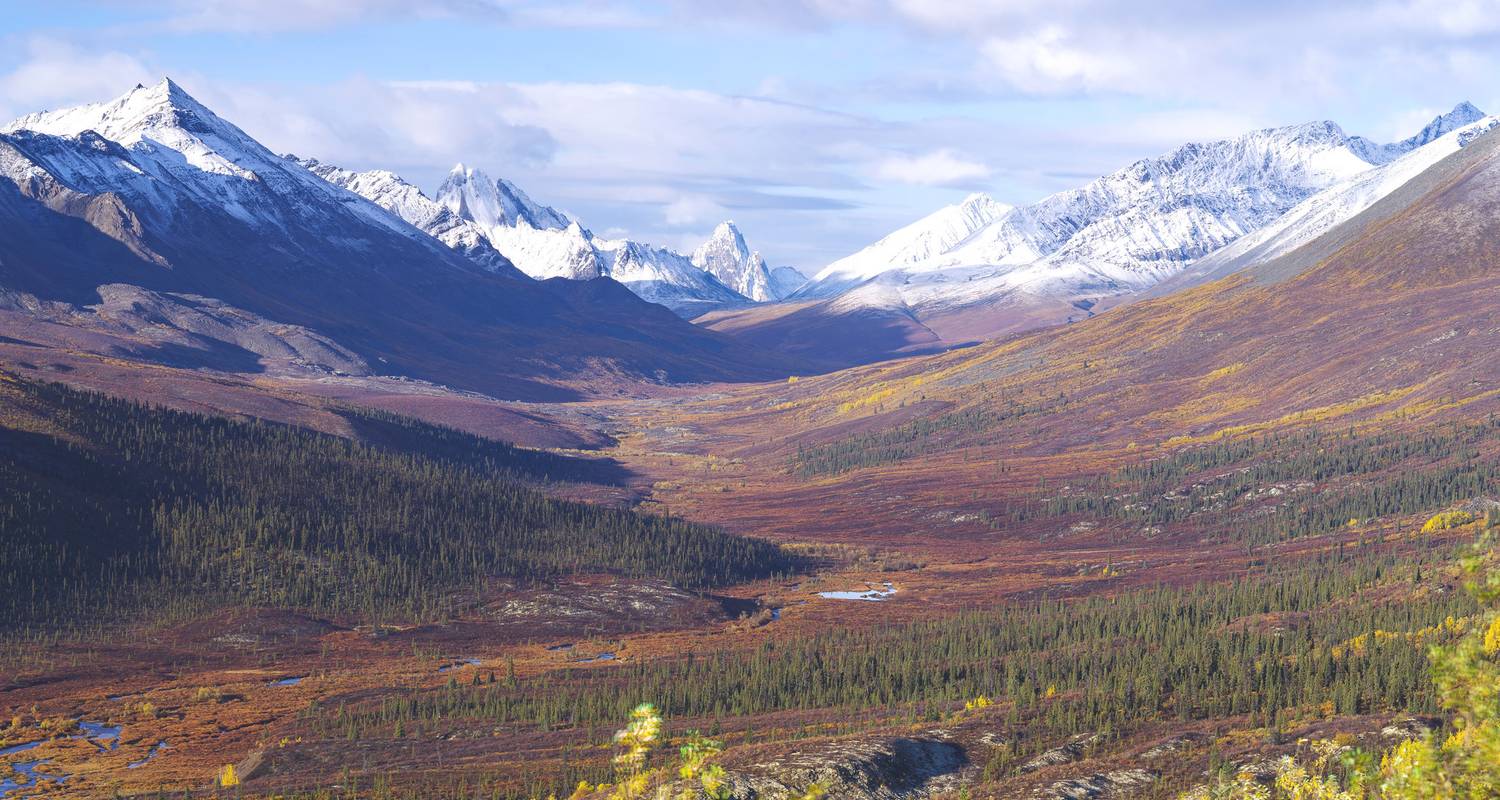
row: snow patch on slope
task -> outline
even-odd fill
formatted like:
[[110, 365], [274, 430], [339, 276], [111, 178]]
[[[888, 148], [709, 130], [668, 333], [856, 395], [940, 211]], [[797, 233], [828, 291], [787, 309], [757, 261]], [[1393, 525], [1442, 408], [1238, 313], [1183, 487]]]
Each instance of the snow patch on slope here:
[[1183, 275], [1185, 279], [1197, 279], [1211, 275], [1233, 265], [1241, 265], [1268, 260], [1286, 254], [1361, 213], [1435, 164], [1460, 149], [1476, 136], [1500, 125], [1497, 117], [1483, 117], [1432, 139], [1427, 139], [1428, 130], [1409, 141], [1423, 141], [1422, 145], [1389, 162], [1355, 175], [1310, 197], [1270, 224], [1195, 262]]

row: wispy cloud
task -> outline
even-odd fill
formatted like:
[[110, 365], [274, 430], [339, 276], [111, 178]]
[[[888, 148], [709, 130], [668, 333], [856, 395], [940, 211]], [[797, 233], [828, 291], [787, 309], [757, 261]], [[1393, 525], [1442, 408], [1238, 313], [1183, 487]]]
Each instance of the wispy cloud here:
[[554, 27], [633, 27], [647, 24], [648, 19], [630, 8], [595, 0], [558, 1], [540, 0], [164, 0], [122, 0], [152, 12], [146, 26], [179, 33], [223, 32], [256, 33], [327, 30], [344, 26], [401, 19], [459, 19], [485, 24]]
[[1150, 99], [1270, 107], [1277, 103], [1303, 106], [1382, 83], [1387, 91], [1432, 87], [1437, 79], [1477, 84], [1483, 68], [1500, 64], [1500, 0], [1334, 0], [1318, 3], [1277, 0], [1254, 4], [1231, 0], [1164, 0], [1147, 4], [1122, 0], [948, 0], [764, 0], [723, 9], [704, 8], [700, 15], [729, 15], [741, 24], [758, 22], [769, 27], [828, 27], [854, 23], [896, 32], [917, 40], [937, 40], [970, 53], [969, 69], [940, 82], [947, 92], [960, 83], [973, 92], [1046, 96], [1070, 93], [1116, 93]]
[[916, 156], [895, 156], [884, 159], [874, 166], [874, 174], [879, 179], [905, 184], [928, 186], [970, 186], [990, 176], [991, 170], [984, 164], [964, 157], [947, 148]]

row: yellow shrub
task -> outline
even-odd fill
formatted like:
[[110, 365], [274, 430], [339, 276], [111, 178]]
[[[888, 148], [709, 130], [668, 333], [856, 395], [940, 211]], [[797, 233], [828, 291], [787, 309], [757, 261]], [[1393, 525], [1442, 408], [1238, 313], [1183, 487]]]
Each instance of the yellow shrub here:
[[1495, 655], [1500, 652], [1500, 617], [1496, 617], [1491, 623], [1484, 636], [1483, 643], [1483, 649], [1486, 654], [1491, 655]]
[[841, 403], [838, 407], [838, 412], [842, 414], [864, 407], [874, 405], [894, 395], [895, 388], [887, 388], [875, 392], [865, 397], [852, 401]]
[[1201, 379], [1204, 382], [1208, 382], [1237, 373], [1245, 368], [1244, 362], [1235, 362], [1212, 371]]
[[1472, 523], [1475, 519], [1473, 515], [1464, 511], [1446, 511], [1435, 515], [1428, 520], [1421, 529], [1423, 533], [1431, 533], [1460, 527]]

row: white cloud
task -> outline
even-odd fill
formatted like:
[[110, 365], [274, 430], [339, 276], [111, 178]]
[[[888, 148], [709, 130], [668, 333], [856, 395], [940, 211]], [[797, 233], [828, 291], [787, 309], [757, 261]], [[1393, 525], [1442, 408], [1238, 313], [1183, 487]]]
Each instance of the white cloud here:
[[686, 195], [666, 205], [663, 211], [665, 221], [671, 226], [686, 226], [723, 218], [726, 210], [710, 198], [697, 195]]
[[137, 58], [118, 52], [89, 52], [65, 42], [45, 37], [34, 37], [24, 42], [20, 49], [18, 61], [7, 66], [10, 71], [0, 74], [0, 118], [6, 121], [29, 112], [50, 108], [66, 107], [118, 95], [135, 83], [152, 82], [152, 71]]
[[[632, 237], [669, 246], [700, 235], [702, 227], [730, 216], [763, 223], [762, 228], [779, 232], [796, 228], [803, 211], [849, 207], [849, 198], [866, 189], [864, 181], [873, 154], [914, 150], [927, 135], [922, 129], [767, 99], [629, 83], [502, 84], [461, 81], [386, 83], [363, 78], [283, 90], [241, 85], [185, 84], [199, 98], [272, 148], [357, 169], [386, 168], [431, 189], [453, 163], [461, 161], [514, 181], [540, 202], [573, 210], [585, 225], [629, 231]], [[882, 221], [859, 235], [872, 235], [886, 224]], [[850, 244], [823, 244], [841, 250]]]
[[1406, 31], [1435, 33], [1445, 38], [1467, 39], [1500, 33], [1500, 3], [1493, 0], [1395, 0], [1375, 4], [1371, 16], [1381, 25]]
[[1027, 35], [990, 38], [980, 45], [981, 53], [1000, 78], [1009, 85], [1026, 92], [1046, 92], [1085, 89], [1118, 89], [1136, 79], [1128, 61], [1077, 44], [1068, 33], [1058, 26], [1049, 25]]
[[944, 186], [967, 185], [990, 176], [991, 171], [984, 163], [964, 158], [948, 148], [916, 156], [895, 156], [884, 159], [875, 166], [874, 175], [881, 180], [905, 184], [928, 186]]
[[[855, 0], [762, 0], [725, 11], [716, 4], [697, 4], [703, 16], [726, 15], [782, 26], [825, 27], [853, 24], [892, 31], [945, 52], [968, 53], [968, 73], [961, 66], [928, 81], [934, 94], [961, 87], [972, 95], [1029, 96], [1111, 93], [1159, 102], [1208, 104], [1270, 114], [1295, 112], [1298, 119], [1332, 103], [1404, 93], [1415, 97], [1441, 86], [1487, 86], [1500, 65], [1500, 0], [1331, 0], [1314, 4], [1297, 0], [1160, 0], [1148, 3], [1124, 0]], [[882, 82], [887, 86], [899, 83], [899, 73]]]
[[1200, 108], [1143, 112], [1119, 121], [1108, 129], [1107, 133], [1117, 144], [1160, 149], [1168, 148], [1189, 141], [1206, 141], [1230, 138], [1264, 126], [1264, 121], [1246, 113]]
[[525, 101], [515, 89], [502, 84], [400, 84], [357, 78], [330, 84], [274, 92], [252, 86], [209, 86], [200, 98], [276, 150], [333, 161], [355, 168], [383, 167], [400, 172], [420, 170], [444, 171], [459, 160], [484, 165], [501, 172], [548, 163], [557, 144], [546, 130], [510, 119], [507, 110]]

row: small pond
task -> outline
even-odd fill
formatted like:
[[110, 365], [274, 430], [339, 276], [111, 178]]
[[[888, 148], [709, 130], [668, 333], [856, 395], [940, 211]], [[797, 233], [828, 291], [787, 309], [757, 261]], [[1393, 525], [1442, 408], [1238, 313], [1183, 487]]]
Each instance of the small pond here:
[[890, 582], [886, 582], [882, 587], [869, 586], [863, 591], [831, 591], [819, 592], [819, 596], [828, 599], [880, 602], [897, 593], [896, 587]]

